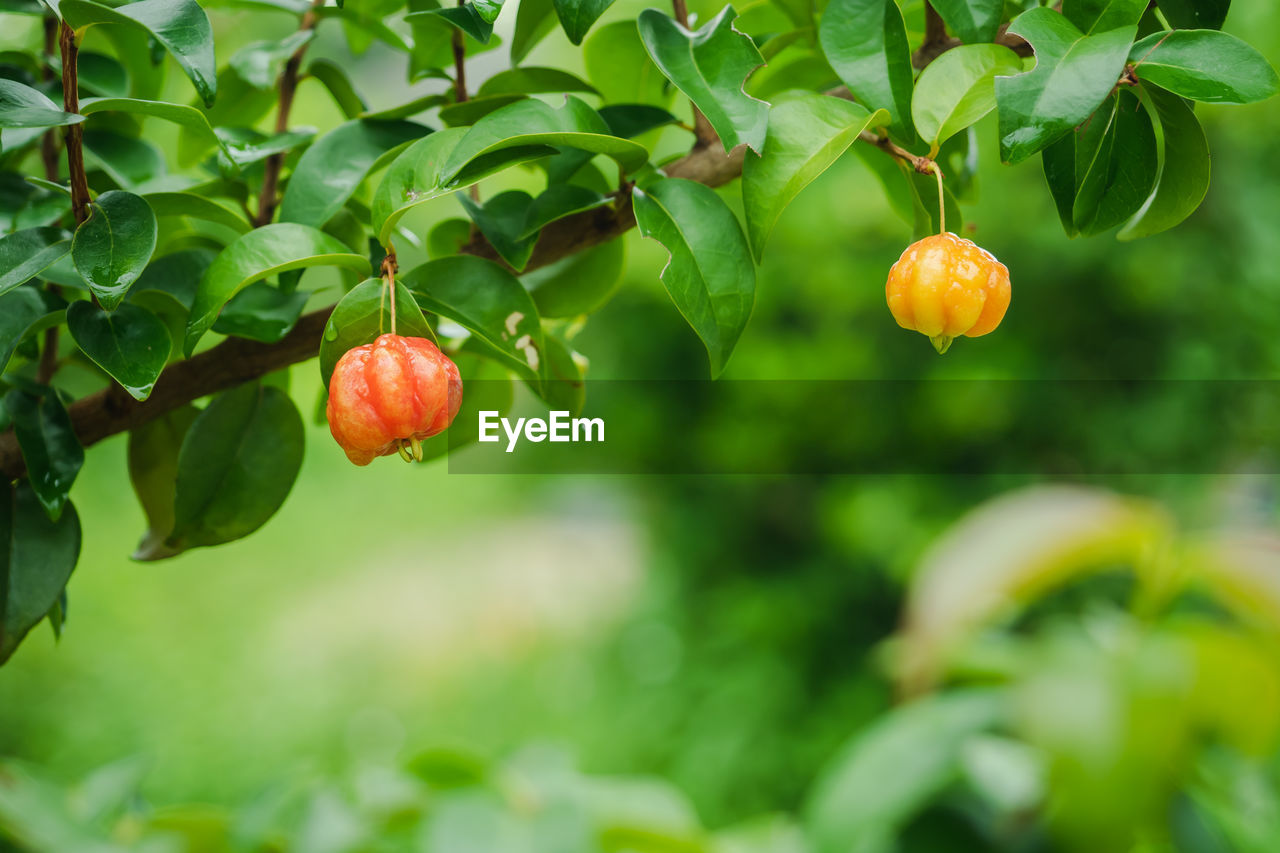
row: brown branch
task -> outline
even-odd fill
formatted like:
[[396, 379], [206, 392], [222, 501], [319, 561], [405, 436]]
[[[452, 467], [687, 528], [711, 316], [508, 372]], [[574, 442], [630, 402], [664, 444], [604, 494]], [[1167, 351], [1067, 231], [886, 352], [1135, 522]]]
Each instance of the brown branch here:
[[[73, 214], [77, 223], [83, 223], [89, 216], [91, 202], [83, 154], [83, 129], [80, 123], [67, 125], [65, 135]], [[78, 86], [78, 48], [74, 32], [64, 21], [60, 27], [60, 46], [64, 110], [69, 113], [79, 113]]]
[[[49, 129], [41, 136], [41, 157], [46, 180], [57, 182], [58, 178], [58, 157], [57, 138], [54, 129]], [[46, 16], [43, 20], [44, 43], [43, 54], [50, 63], [59, 50], [59, 22], [56, 17]], [[41, 78], [47, 81], [52, 78], [52, 72], [46, 63], [41, 70]]]
[[[280, 98], [276, 116], [275, 131], [278, 135], [288, 130], [289, 118], [300, 77], [301, 65], [310, 42], [304, 42], [289, 58], [281, 75], [279, 83]], [[285, 156], [283, 151], [270, 155], [264, 165], [263, 182], [259, 200], [259, 210], [253, 221], [255, 226], [259, 227], [270, 223], [274, 217], [278, 199], [278, 183]], [[314, 29], [317, 22], [316, 10], [325, 0], [313, 0], [309, 9], [303, 14], [298, 30], [304, 32]]]
[[[455, 103], [462, 103], [468, 101], [468, 95], [465, 68], [465, 61], [466, 57], [464, 35], [460, 29], [454, 28], [451, 40], [455, 71], [454, 87], [455, 91]], [[458, 0], [458, 6], [463, 5], [464, 0]]]

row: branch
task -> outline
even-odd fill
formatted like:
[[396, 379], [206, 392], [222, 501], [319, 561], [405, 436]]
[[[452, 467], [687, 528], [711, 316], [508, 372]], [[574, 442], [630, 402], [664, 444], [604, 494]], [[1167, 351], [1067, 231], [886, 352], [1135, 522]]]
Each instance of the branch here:
[[[280, 97], [275, 126], [276, 134], [288, 131], [289, 117], [299, 81], [301, 64], [309, 43], [303, 43], [290, 57], [281, 75], [279, 85]], [[279, 177], [284, 161], [284, 151], [270, 155], [264, 165], [263, 182], [259, 200], [259, 211], [253, 222], [256, 228], [270, 223], [274, 217], [277, 203]], [[325, 0], [312, 0], [312, 4], [302, 17], [298, 30], [304, 32], [314, 28], [317, 21], [315, 10]]]
[[[90, 196], [83, 156], [83, 126], [79, 123], [68, 125], [65, 135], [73, 213], [77, 224], [82, 223], [89, 217]], [[60, 25], [60, 46], [64, 111], [71, 113], [79, 113], [78, 86], [78, 47], [75, 34], [71, 27], [64, 22]]]
[[[462, 31], [455, 27], [452, 34], [451, 40], [455, 71], [455, 103], [462, 103], [468, 100], [468, 95], [465, 71], [465, 43]], [[458, 0], [458, 6], [463, 5], [464, 0]]]
[[[694, 123], [693, 128], [697, 147], [712, 148], [719, 144], [719, 138], [709, 121], [697, 106], [692, 106]], [[685, 30], [689, 30], [689, 21], [687, 4], [686, 0], [672, 0], [674, 18]]]

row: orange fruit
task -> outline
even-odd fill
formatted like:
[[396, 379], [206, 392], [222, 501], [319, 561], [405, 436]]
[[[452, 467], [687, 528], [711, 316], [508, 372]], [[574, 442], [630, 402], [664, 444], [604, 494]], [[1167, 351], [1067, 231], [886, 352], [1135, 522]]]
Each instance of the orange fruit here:
[[1011, 299], [1009, 272], [994, 256], [971, 241], [948, 232], [927, 237], [909, 246], [890, 270], [886, 286], [886, 297], [889, 309], [900, 326], [926, 335], [940, 354], [945, 352], [955, 337], [961, 336], [978, 337], [993, 331], [1003, 319]]

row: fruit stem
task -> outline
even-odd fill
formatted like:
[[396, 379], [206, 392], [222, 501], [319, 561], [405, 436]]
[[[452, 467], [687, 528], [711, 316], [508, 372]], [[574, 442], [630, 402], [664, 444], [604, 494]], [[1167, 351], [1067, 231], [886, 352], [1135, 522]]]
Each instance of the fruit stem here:
[[938, 193], [940, 235], [946, 233], [945, 220], [945, 198], [942, 172], [935, 162], [931, 162], [931, 171], [934, 175], [937, 181]]
[[930, 337], [930, 341], [939, 355], [945, 354], [954, 340], [953, 336], [941, 335]]

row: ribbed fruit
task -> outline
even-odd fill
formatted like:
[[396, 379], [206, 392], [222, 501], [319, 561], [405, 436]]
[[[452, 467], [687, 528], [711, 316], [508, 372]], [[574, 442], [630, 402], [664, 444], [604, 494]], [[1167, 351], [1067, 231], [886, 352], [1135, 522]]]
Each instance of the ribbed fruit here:
[[457, 366], [428, 339], [384, 333], [372, 343], [351, 349], [339, 359], [330, 379], [327, 415], [332, 435], [355, 465], [368, 465], [374, 458], [398, 452], [406, 458], [421, 458], [421, 441], [446, 429], [456, 416], [462, 397], [462, 383]]
[[886, 297], [890, 311], [900, 326], [927, 335], [939, 353], [945, 352], [956, 336], [978, 337], [993, 331], [1003, 319], [1011, 299], [1009, 272], [994, 256], [971, 241], [948, 232], [927, 237], [909, 246], [891, 269], [886, 284]]

